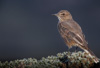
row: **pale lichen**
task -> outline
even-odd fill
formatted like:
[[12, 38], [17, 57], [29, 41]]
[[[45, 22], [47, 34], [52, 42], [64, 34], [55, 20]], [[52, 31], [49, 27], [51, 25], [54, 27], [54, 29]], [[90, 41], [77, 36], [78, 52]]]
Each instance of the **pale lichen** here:
[[78, 52], [68, 52], [58, 53], [57, 56], [49, 56], [45, 58], [44, 56], [41, 60], [34, 59], [36, 58], [31, 58], [25, 59], [25, 58], [20, 60], [16, 60], [8, 62], [8, 61], [2, 63], [1, 61], [0, 64], [0, 68], [99, 68], [100, 67], [100, 63], [96, 64], [94, 62], [91, 57], [89, 57], [87, 53], [80, 51]]

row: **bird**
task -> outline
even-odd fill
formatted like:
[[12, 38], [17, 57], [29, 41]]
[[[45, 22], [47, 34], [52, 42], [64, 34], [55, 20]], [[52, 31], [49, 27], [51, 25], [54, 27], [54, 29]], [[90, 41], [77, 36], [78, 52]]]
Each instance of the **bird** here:
[[92, 58], [95, 63], [98, 63], [99, 62], [99, 58], [97, 58], [95, 54], [91, 51], [88, 45], [88, 43], [85, 38], [85, 36], [80, 26], [72, 17], [71, 13], [67, 10], [61, 10], [57, 13], [52, 15], [55, 15], [58, 19], [59, 20], [57, 26], [59, 32], [61, 36], [64, 40], [65, 44], [67, 45], [69, 49], [73, 47], [74, 46], [81, 48], [84, 52], [88, 53], [88, 55]]

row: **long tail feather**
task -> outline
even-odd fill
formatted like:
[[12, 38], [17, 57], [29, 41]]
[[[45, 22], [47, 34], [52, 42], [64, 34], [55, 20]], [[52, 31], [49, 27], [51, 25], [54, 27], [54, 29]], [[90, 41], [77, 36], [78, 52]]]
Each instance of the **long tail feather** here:
[[[95, 63], [98, 63], [99, 62], [99, 58], [96, 57], [96, 55], [89, 49], [88, 50], [84, 50], [85, 52], [88, 53], [91, 58], [93, 58], [93, 59]], [[93, 57], [94, 57], [94, 58]]]

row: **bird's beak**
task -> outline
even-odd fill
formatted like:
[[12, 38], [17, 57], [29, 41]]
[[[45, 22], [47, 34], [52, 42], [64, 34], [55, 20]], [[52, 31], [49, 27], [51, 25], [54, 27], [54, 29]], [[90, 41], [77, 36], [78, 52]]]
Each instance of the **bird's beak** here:
[[58, 16], [58, 14], [57, 14], [53, 14], [51, 15]]

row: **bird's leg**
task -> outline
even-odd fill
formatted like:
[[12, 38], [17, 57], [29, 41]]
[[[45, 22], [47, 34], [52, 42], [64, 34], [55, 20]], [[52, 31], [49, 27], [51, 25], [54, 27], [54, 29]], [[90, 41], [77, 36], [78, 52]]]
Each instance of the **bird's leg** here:
[[70, 54], [70, 48], [68, 48], [68, 54]]
[[78, 46], [75, 47], [75, 52], [77, 52]]
[[68, 48], [68, 52], [70, 52], [70, 48]]

